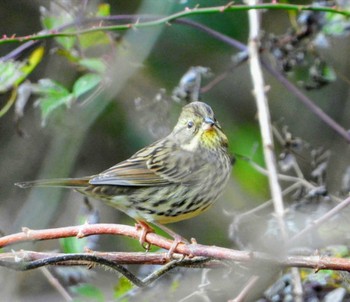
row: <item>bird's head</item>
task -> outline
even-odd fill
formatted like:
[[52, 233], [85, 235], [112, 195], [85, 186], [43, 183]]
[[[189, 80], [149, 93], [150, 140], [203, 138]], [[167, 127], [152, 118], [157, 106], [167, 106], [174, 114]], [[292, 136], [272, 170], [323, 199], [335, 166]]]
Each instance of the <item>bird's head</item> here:
[[174, 136], [180, 143], [183, 148], [189, 151], [193, 151], [200, 147], [208, 149], [227, 148], [228, 144], [228, 140], [226, 136], [223, 132], [218, 121], [214, 118], [214, 113], [210, 106], [202, 102], [193, 102], [183, 107], [183, 108], [178, 121], [172, 133]]

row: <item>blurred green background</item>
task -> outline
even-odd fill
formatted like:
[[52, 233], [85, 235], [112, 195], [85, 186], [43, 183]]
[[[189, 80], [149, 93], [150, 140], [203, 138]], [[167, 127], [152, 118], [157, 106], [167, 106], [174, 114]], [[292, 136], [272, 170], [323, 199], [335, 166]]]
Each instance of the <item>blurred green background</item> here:
[[[42, 127], [39, 109], [30, 103], [19, 125], [25, 134], [22, 138], [16, 131], [13, 110], [0, 119], [0, 155], [1, 161], [0, 178], [1, 182], [0, 199], [0, 230], [6, 234], [20, 231], [21, 227], [45, 228], [74, 225], [83, 204], [82, 196], [74, 192], [51, 189], [22, 190], [14, 186], [14, 182], [52, 177], [76, 177], [95, 174], [125, 159], [142, 147], [156, 139], [174, 125], [181, 106], [170, 101], [171, 92], [177, 85], [183, 74], [192, 66], [208, 66], [215, 76], [225, 72], [231, 64], [231, 58], [237, 51], [205, 34], [184, 25], [174, 24], [141, 30], [132, 30], [122, 35], [127, 35], [125, 51], [135, 51], [135, 60], [129, 70], [127, 65], [116, 69], [112, 80], [116, 87], [110, 99], [99, 99], [86, 106], [73, 105], [71, 109], [60, 110], [49, 119], [46, 127]], [[194, 237], [202, 244], [234, 247], [227, 233], [234, 214], [250, 209], [270, 198], [266, 178], [253, 170], [246, 161], [238, 159], [233, 170], [232, 178], [225, 193], [212, 209], [198, 217], [169, 226], [186, 238]], [[258, 145], [254, 160], [262, 164], [259, 130], [248, 65], [244, 63], [233, 69], [224, 80], [202, 95], [202, 100], [211, 105], [229, 138], [231, 152], [251, 156]], [[292, 133], [313, 145], [330, 149], [333, 153], [329, 167], [329, 190], [338, 191], [342, 175], [349, 162], [349, 148], [343, 140], [327, 127], [271, 76], [266, 74], [266, 83], [270, 88], [268, 95], [273, 122], [282, 120]], [[1, 34], [26, 35], [40, 31], [39, 7], [48, 5], [48, 1], [3, 0], [0, 4], [0, 22]], [[0, 268], [0, 284], [6, 284], [6, 296], [26, 297], [26, 301], [39, 301], [38, 295], [45, 301], [47, 296], [60, 302], [59, 296], [49, 287], [40, 272], [14, 273]], [[350, 111], [348, 82], [340, 79], [319, 90], [306, 92], [319, 106], [341, 124], [349, 128]], [[196, 1], [133, 1], [110, 1], [111, 14], [170, 14], [197, 5]], [[248, 31], [247, 16], [245, 12], [197, 16], [191, 18], [246, 44]], [[49, 52], [30, 78], [32, 82], [48, 77], [70, 87], [78, 75], [74, 67], [63, 58], [53, 52]], [[339, 74], [349, 77], [349, 37], [330, 38], [330, 48], [319, 50]], [[289, 15], [284, 11], [264, 12], [262, 26], [266, 32], [283, 33], [291, 26]], [[137, 242], [117, 237], [104, 236], [100, 238], [99, 249], [105, 251], [134, 250], [142, 251]], [[100, 212], [101, 222], [133, 224], [133, 220], [92, 199], [92, 203]], [[161, 88], [165, 89], [169, 107], [164, 112], [163, 103], [151, 110], [136, 110], [135, 99], [141, 98], [145, 104], [150, 104]], [[35, 250], [59, 249], [58, 242], [46, 242], [23, 247]], [[0, 46], [0, 56], [5, 55], [17, 45], [5, 44]], [[226, 1], [209, 1], [200, 1], [200, 6], [226, 5]], [[4, 104], [8, 96], [2, 94], [0, 102]], [[48, 41], [48, 48], [55, 47], [55, 41]], [[204, 84], [211, 80], [205, 79]]]

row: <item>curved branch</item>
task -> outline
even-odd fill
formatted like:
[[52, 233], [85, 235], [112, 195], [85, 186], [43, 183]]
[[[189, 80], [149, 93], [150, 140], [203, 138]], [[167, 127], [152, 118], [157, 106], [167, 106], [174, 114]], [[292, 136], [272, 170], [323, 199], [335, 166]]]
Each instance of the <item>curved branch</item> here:
[[[50, 265], [84, 265], [90, 267], [93, 265], [105, 266], [114, 270], [120, 273], [135, 285], [139, 287], [145, 287], [162, 276], [169, 271], [181, 264], [183, 267], [185, 261], [175, 259], [165, 264], [159, 269], [155, 271], [142, 280], [137, 277], [130, 271], [117, 262], [104, 257], [89, 253], [91, 254], [64, 254], [56, 255], [54, 254], [49, 257], [35, 260], [11, 261], [2, 260], [0, 256], [0, 266], [19, 271], [24, 271], [38, 268]], [[186, 261], [188, 266], [189, 262], [190, 262], [192, 266], [197, 266], [206, 262], [210, 259], [193, 259], [188, 261]]]
[[0, 254], [0, 266], [18, 270], [29, 270], [48, 265], [84, 265], [90, 267], [95, 264], [100, 265], [104, 265], [116, 270], [124, 275], [124, 268], [120, 265], [131, 264], [167, 265], [166, 268], [178, 266], [191, 268], [222, 267], [229, 264], [227, 255], [212, 252], [215, 250], [219, 251], [226, 250], [231, 251], [230, 260], [236, 262], [244, 263], [252, 265], [254, 263], [264, 264], [269, 266], [286, 267], [296, 267], [309, 268], [317, 270], [328, 269], [346, 271], [350, 271], [350, 259], [331, 257], [324, 257], [320, 255], [313, 255], [309, 256], [301, 255], [292, 255], [283, 257], [279, 257], [259, 252], [245, 252], [248, 257], [241, 257], [241, 251], [230, 250], [224, 248], [198, 245], [198, 249], [202, 250], [201, 254], [216, 255], [216, 257], [200, 257], [184, 258], [183, 255], [174, 254], [171, 261], [167, 258], [165, 253], [158, 253], [110, 252], [93, 252], [74, 254], [50, 253], [44, 253], [29, 251], [24, 251], [4, 253]]

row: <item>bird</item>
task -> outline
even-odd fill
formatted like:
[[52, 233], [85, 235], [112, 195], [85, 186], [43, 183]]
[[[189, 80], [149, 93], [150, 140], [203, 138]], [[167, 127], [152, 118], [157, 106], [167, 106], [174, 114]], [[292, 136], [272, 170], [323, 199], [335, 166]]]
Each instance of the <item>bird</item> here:
[[145, 245], [145, 238], [147, 233], [154, 230], [150, 225], [156, 225], [174, 238], [171, 254], [177, 245], [186, 240], [164, 225], [192, 218], [206, 211], [220, 196], [229, 180], [234, 159], [228, 151], [228, 139], [214, 115], [212, 108], [204, 102], [195, 101], [184, 106], [177, 122], [171, 133], [166, 136], [143, 148], [127, 159], [98, 174], [80, 178], [70, 178], [39, 180], [15, 183], [22, 188], [26, 188], [35, 186], [46, 187], [59, 187], [72, 188], [86, 196], [102, 201], [134, 218], [142, 230], [139, 240], [142, 246], [148, 249], [150, 245]]

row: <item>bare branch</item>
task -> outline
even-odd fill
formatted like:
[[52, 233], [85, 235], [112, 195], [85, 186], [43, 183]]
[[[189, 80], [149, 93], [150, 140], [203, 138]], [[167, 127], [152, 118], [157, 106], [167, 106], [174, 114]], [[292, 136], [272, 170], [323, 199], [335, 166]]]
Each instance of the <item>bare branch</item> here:
[[[268, 102], [265, 93], [265, 86], [259, 57], [260, 41], [260, 16], [259, 12], [255, 10], [248, 11], [250, 30], [248, 48], [250, 60], [250, 69], [254, 90], [253, 90], [257, 105], [260, 128], [262, 139], [265, 163], [267, 167], [270, 189], [275, 211], [277, 216], [282, 234], [284, 234], [284, 238], [286, 238], [286, 233], [283, 220], [284, 212], [284, 208], [281, 188], [279, 183], [275, 156], [271, 122]], [[249, 0], [247, 4], [254, 5], [258, 2], [255, 0]]]
[[257, 282], [259, 278], [258, 276], [253, 275], [248, 281], [247, 283], [240, 293], [233, 299], [228, 301], [231, 302], [241, 302], [245, 301], [246, 298], [249, 293]]
[[73, 299], [69, 293], [68, 292], [52, 274], [47, 268], [48, 267], [42, 267], [41, 270], [43, 274], [47, 279], [52, 286], [58, 291], [65, 300], [66, 301], [73, 301]]
[[[121, 235], [131, 237], [135, 239], [139, 239], [139, 231], [135, 227], [117, 224], [85, 224], [85, 225], [39, 230], [33, 230], [26, 228], [24, 228], [23, 232], [6, 236], [0, 238], [0, 248], [22, 242], [31, 241], [57, 239], [59, 238], [74, 237], [82, 238], [87, 236], [107, 234], [114, 235]], [[174, 251], [183, 255], [190, 256], [211, 257], [230, 260], [231, 259], [246, 261], [250, 259], [250, 252], [244, 251], [235, 251], [227, 248], [211, 247], [207, 247], [203, 250], [201, 244], [191, 244], [179, 243]], [[173, 246], [173, 241], [163, 237], [154, 233], [148, 233], [145, 237], [146, 242], [164, 249], [168, 250]], [[166, 258], [165, 253], [162, 258]]]
[[[284, 267], [301, 267], [319, 269], [350, 270], [350, 260], [338, 258], [315, 256], [283, 256], [271, 255], [259, 252], [242, 251], [214, 246], [209, 246], [198, 244], [188, 244], [180, 243], [176, 249], [176, 254], [173, 255], [173, 259], [177, 261], [176, 266], [197, 267], [209, 267], [225, 265], [225, 262], [216, 262], [226, 260], [244, 263], [251, 263], [255, 261], [262, 263]], [[166, 252], [152, 253], [138, 252], [140, 253], [114, 252], [94, 252], [75, 254], [49, 253], [43, 253], [27, 251], [20, 251], [0, 254], [0, 265], [8, 268], [26, 270], [53, 264], [88, 265], [95, 263], [108, 266], [124, 274], [124, 268], [120, 265], [127, 264], [158, 264], [163, 265], [169, 262]], [[71, 236], [77, 236], [81, 237], [99, 234], [106, 234], [123, 235], [138, 239], [138, 231], [133, 227], [121, 225], [107, 224], [95, 224], [43, 230], [32, 230], [11, 235], [0, 238], [0, 242], [1, 246], [13, 244], [25, 241], [56, 239]], [[152, 244], [167, 249], [171, 248], [172, 241], [153, 233], [147, 233], [146, 240]], [[344, 201], [349, 202], [350, 198]]]
[[276, 70], [269, 64], [264, 60], [262, 60], [262, 64], [267, 71], [271, 74], [288, 89], [288, 91], [292, 93], [313, 113], [318, 117], [326, 124], [340, 135], [350, 144], [350, 132], [349, 132], [328, 115], [308, 97], [298, 88], [293, 84], [285, 77], [278, 71]]
[[299, 240], [306, 234], [310, 233], [313, 229], [315, 229], [321, 225], [335, 215], [340, 213], [343, 210], [350, 205], [350, 197], [349, 197], [343, 201], [336, 206], [325, 214], [319, 218], [315, 220], [301, 231], [291, 238], [288, 244], [290, 246], [294, 244]]

